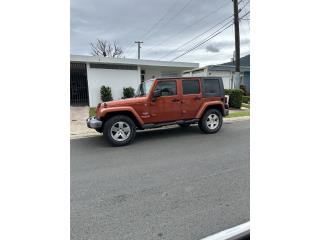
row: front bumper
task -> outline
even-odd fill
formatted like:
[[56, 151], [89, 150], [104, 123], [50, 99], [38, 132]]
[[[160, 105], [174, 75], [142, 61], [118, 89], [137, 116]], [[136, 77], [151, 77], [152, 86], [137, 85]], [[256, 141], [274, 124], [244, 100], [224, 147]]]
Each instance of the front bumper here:
[[102, 121], [101, 121], [97, 119], [95, 118], [97, 117], [89, 117], [86, 121], [88, 129], [89, 128], [98, 129], [102, 127]]

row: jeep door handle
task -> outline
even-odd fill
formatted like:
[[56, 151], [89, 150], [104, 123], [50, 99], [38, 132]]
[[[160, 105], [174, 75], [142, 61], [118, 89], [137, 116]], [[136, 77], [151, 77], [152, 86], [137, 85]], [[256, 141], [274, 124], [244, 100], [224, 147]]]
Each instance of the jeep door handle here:
[[201, 100], [201, 97], [198, 96], [193, 99], [197, 100]]
[[180, 100], [176, 98], [171, 100], [173, 101], [171, 102], [179, 102]]

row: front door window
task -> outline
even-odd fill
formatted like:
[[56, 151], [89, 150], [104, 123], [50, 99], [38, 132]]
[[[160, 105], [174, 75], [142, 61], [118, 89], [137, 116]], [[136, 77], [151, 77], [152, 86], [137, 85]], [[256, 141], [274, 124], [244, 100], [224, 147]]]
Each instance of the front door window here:
[[157, 87], [156, 85], [156, 90], [160, 90], [161, 92], [161, 96], [172, 96], [177, 95], [177, 87], [175, 79], [174, 81], [162, 81], [158, 82]]

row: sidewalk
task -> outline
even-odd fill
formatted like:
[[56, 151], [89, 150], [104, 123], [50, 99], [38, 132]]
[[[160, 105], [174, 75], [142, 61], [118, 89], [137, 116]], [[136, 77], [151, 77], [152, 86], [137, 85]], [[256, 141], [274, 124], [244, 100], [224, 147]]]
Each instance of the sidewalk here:
[[70, 107], [70, 139], [89, 136], [99, 135], [101, 135], [94, 130], [89, 128], [88, 128], [86, 124], [86, 120], [89, 116], [89, 107]]

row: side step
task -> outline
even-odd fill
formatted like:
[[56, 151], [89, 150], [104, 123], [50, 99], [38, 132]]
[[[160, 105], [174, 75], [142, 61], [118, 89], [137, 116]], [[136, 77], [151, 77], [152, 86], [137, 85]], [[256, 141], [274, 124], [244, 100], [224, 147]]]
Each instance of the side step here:
[[188, 120], [181, 120], [170, 122], [166, 122], [154, 124], [146, 124], [142, 125], [142, 129], [158, 128], [160, 127], [172, 125], [179, 124], [190, 124], [195, 123], [199, 121], [199, 119], [192, 119]]

